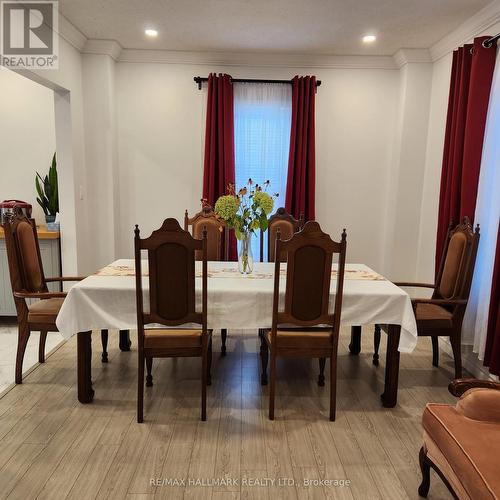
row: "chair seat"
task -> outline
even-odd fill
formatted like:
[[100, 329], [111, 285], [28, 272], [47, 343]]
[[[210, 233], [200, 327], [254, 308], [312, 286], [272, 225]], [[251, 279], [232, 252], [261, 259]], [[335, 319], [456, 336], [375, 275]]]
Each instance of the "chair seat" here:
[[64, 298], [52, 298], [50, 299], [40, 300], [28, 306], [28, 323], [54, 324], [60, 309], [64, 301]]
[[[304, 348], [328, 348], [332, 347], [332, 333], [331, 328], [317, 328], [295, 329], [278, 329], [277, 334], [277, 348], [295, 348], [299, 349]], [[264, 330], [264, 335], [268, 345], [271, 345], [271, 330], [269, 329]]]
[[500, 424], [481, 421], [466, 417], [453, 406], [429, 403], [426, 407], [423, 415], [424, 441], [428, 456], [442, 471], [460, 498], [470, 498], [476, 500], [500, 498], [500, 474], [498, 474], [498, 461], [494, 458], [500, 454]]
[[[187, 348], [193, 348], [200, 347], [202, 343], [202, 329], [167, 329], [145, 329], [144, 334], [144, 348], [149, 349]], [[211, 329], [207, 332], [211, 335]]]
[[452, 328], [452, 313], [443, 307], [435, 304], [418, 303], [416, 309], [416, 313], [417, 329], [419, 324], [425, 328]]

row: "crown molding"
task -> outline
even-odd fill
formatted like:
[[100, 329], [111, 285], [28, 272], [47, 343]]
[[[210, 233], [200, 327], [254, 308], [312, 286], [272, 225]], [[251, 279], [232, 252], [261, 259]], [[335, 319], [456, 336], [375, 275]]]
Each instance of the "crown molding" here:
[[285, 54], [254, 52], [200, 52], [155, 50], [123, 49], [118, 59], [120, 63], [149, 63], [168, 64], [209, 65], [251, 67], [257, 66], [262, 67], [305, 68], [341, 69], [398, 69], [392, 56], [348, 56], [313, 54]]
[[393, 57], [395, 63], [398, 68], [401, 68], [405, 65], [409, 63], [431, 63], [432, 61], [430, 53], [428, 49], [403, 48], [398, 50]]
[[76, 49], [81, 52], [87, 41], [87, 37], [66, 18], [59, 11], [58, 16], [58, 34]]
[[[481, 34], [496, 24], [500, 22], [500, 0], [495, 0], [479, 11], [462, 24], [456, 29], [444, 37], [430, 48], [430, 52], [432, 61], [436, 61], [454, 50], [458, 47], [470, 41], [475, 37]], [[496, 33], [492, 33], [494, 36]]]
[[106, 55], [112, 58], [113, 60], [118, 61], [121, 53], [123, 49], [121, 45], [117, 41], [113, 40], [106, 40], [88, 39], [85, 44], [81, 52], [85, 54]]

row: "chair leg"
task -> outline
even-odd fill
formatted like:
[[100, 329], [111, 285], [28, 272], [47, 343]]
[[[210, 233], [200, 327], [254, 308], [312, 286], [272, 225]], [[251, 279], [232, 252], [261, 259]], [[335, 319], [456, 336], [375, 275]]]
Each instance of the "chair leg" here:
[[426, 498], [428, 494], [430, 486], [430, 466], [426, 459], [426, 454], [424, 448], [422, 447], [419, 453], [419, 459], [422, 476], [422, 481], [418, 489], [418, 493], [420, 497]]
[[326, 363], [326, 358], [319, 358], [319, 370], [320, 370], [318, 378], [318, 386], [324, 386], [325, 384], [325, 382], [324, 371]]
[[221, 329], [221, 355], [222, 357], [226, 356], [226, 345], [227, 333], [227, 329]]
[[337, 374], [337, 359], [336, 355], [330, 358], [330, 417], [330, 421], [335, 421], [336, 415], [336, 396]]
[[107, 350], [108, 342], [108, 331], [107, 329], [103, 329], [102, 331], [101, 329], [101, 335], [102, 351], [101, 360], [104, 364], [108, 362], [108, 354]]
[[262, 369], [261, 376], [261, 385], [267, 385], [268, 381], [267, 375], [267, 371], [268, 359], [269, 355], [267, 343], [261, 333], [260, 338], [261, 342], [260, 351]]
[[381, 338], [381, 329], [380, 325], [376, 324], [375, 326], [374, 333], [374, 351], [373, 360], [372, 362], [374, 366], [379, 366], [379, 350]]
[[147, 370], [146, 383], [146, 387], [152, 387], [153, 385], [152, 369], [153, 363], [153, 358], [151, 357], [146, 357], [146, 366]]
[[137, 422], [141, 423], [143, 422], [144, 384], [144, 378], [145, 358], [143, 352], [139, 352], [138, 357], [138, 386], [137, 409]]
[[47, 331], [40, 331], [39, 344], [39, 363], [44, 363], [45, 361], [45, 348], [47, 335]]
[[210, 386], [212, 382], [211, 375], [212, 355], [212, 337], [210, 336], [208, 347], [207, 371], [207, 385], [209, 385]]
[[270, 379], [269, 407], [269, 419], [274, 421], [275, 394], [276, 384], [276, 354], [275, 349], [271, 348], [271, 353]]
[[202, 372], [201, 376], [202, 388], [201, 414], [201, 420], [206, 422], [206, 405], [207, 383], [207, 379], [208, 365], [207, 361], [208, 353], [208, 345], [204, 345], [202, 355]]
[[433, 336], [431, 337], [432, 345], [432, 351], [433, 355], [432, 362], [433, 366], [438, 367], [439, 365], [439, 351], [438, 338], [437, 336]]
[[25, 326], [19, 325], [18, 336], [18, 343], [16, 359], [15, 376], [15, 380], [16, 384], [22, 384], [22, 370], [23, 362], [25, 351], [30, 334], [29, 329]]
[[461, 349], [461, 339], [460, 335], [455, 335], [450, 337], [450, 340], [452, 347], [454, 357], [455, 373], [455, 379], [462, 378], [462, 372]]

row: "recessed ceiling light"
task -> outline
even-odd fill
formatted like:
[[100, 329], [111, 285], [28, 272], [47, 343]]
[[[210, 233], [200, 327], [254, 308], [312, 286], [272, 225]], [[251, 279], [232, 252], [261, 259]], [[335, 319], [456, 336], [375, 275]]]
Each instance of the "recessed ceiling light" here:
[[362, 41], [365, 43], [371, 43], [375, 41], [376, 41], [377, 37], [374, 35], [365, 35], [364, 37], [363, 35]]
[[158, 31], [154, 29], [146, 29], [145, 31], [145, 35], [149, 37], [157, 37], [158, 35]]

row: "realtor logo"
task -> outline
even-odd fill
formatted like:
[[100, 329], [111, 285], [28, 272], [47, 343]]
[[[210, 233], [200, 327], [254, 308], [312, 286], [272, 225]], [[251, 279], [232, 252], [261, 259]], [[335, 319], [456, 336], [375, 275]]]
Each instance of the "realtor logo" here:
[[58, 38], [57, 34], [58, 28], [58, 1], [32, 1], [28, 2], [8, 1], [1, 1], [0, 44], [0, 56], [2, 65], [16, 69], [57, 69], [58, 55]]

